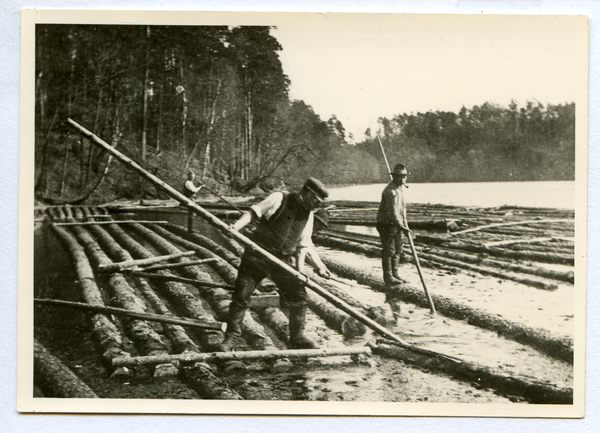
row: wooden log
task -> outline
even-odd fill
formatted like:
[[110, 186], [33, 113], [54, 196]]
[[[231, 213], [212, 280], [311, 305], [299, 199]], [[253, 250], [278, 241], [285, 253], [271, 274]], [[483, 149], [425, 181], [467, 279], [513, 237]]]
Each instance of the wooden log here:
[[559, 222], [564, 223], [562, 222], [574, 223], [574, 220], [566, 219], [554, 219], [550, 220], [535, 220], [517, 221], [504, 223], [494, 224], [483, 226], [473, 228], [460, 231], [450, 233], [454, 236], [472, 232], [484, 230], [492, 228], [500, 227], [504, 227], [518, 225], [543, 224], [555, 223]]
[[34, 302], [43, 305], [51, 305], [61, 307], [77, 309], [87, 311], [104, 314], [111, 314], [162, 323], [176, 324], [182, 326], [225, 331], [225, 324], [218, 322], [204, 322], [196, 320], [166, 316], [149, 313], [141, 313], [120, 308], [102, 306], [66, 301], [50, 299], [34, 299]]
[[[573, 342], [570, 338], [555, 336], [543, 329], [532, 328], [521, 323], [508, 320], [490, 312], [470, 307], [445, 297], [433, 294], [433, 298], [439, 313], [447, 317], [459, 320], [465, 320], [471, 325], [494, 331], [506, 338], [533, 347], [554, 358], [573, 363]], [[367, 271], [350, 266], [343, 262], [323, 254], [322, 260], [330, 270], [343, 277], [353, 279], [378, 291], [389, 294], [400, 300], [425, 308], [430, 307], [422, 291], [415, 288], [405, 283], [393, 286], [386, 285], [379, 276]]]
[[350, 339], [362, 335], [366, 334], [366, 326], [362, 323], [353, 318], [347, 314], [333, 307], [318, 295], [308, 292], [308, 306], [313, 311], [331, 328], [342, 334], [346, 339]]
[[196, 253], [193, 251], [188, 251], [186, 252], [178, 252], [180, 253], [156, 257], [150, 257], [143, 259], [134, 260], [130, 261], [114, 263], [109, 265], [103, 265], [98, 267], [98, 271], [102, 273], [117, 272], [122, 270], [128, 268], [147, 265], [165, 261], [170, 260], [178, 259], [184, 257], [190, 256]]
[[535, 261], [545, 263], [553, 263], [574, 266], [574, 259], [573, 255], [558, 254], [550, 253], [538, 253], [523, 251], [513, 251], [505, 249], [495, 248], [485, 248], [482, 244], [470, 243], [462, 241], [451, 241], [446, 238], [422, 235], [418, 235], [415, 242], [428, 245], [444, 246], [446, 248], [454, 250], [460, 250], [477, 253], [483, 253], [492, 256], [527, 261]]
[[[180, 325], [176, 325], [165, 323], [162, 328], [170, 340], [173, 352], [178, 353], [186, 351], [191, 351], [200, 352], [200, 350]], [[114, 240], [102, 227], [92, 225], [89, 229], [114, 261], [122, 261], [133, 260], [133, 257]], [[163, 316], [166, 315], [172, 316], [171, 312], [155, 292], [151, 285], [144, 278], [133, 276], [132, 279], [134, 283], [153, 309]]]
[[197, 353], [179, 354], [175, 355], [134, 357], [118, 359], [113, 360], [113, 366], [125, 366], [130, 367], [134, 366], [158, 364], [177, 361], [184, 363], [202, 362], [207, 363], [215, 363], [234, 360], [246, 361], [257, 360], [273, 360], [285, 358], [294, 359], [302, 359], [320, 357], [342, 356], [351, 355], [371, 355], [371, 350], [368, 346], [358, 347], [347, 347], [322, 349], [302, 349], [243, 351], [231, 352]]
[[180, 380], [197, 393], [201, 398], [211, 400], [244, 400], [235, 390], [228, 387], [226, 383], [214, 375], [211, 370], [206, 364], [200, 363], [196, 363], [193, 365], [183, 367], [180, 371]]
[[49, 352], [44, 346], [35, 339], [34, 342], [34, 382], [37, 388], [41, 390], [45, 397], [64, 398], [98, 398], [97, 394], [74, 373], [56, 357]]
[[505, 240], [503, 241], [489, 242], [482, 245], [486, 248], [512, 245], [520, 243], [531, 243], [546, 242], [551, 241], [555, 238], [551, 237], [542, 237], [538, 238], [524, 238]]
[[518, 395], [526, 399], [529, 403], [538, 404], [573, 404], [573, 390], [569, 388], [562, 388], [538, 381], [532, 378], [511, 374], [509, 375], [499, 370], [469, 362], [438, 355], [434, 353], [427, 354], [415, 351], [410, 348], [397, 346], [381, 342], [375, 343], [371, 342], [368, 344], [374, 354], [396, 359], [429, 371], [436, 371], [449, 374], [456, 379], [472, 383], [474, 382], [483, 387], [497, 390], [501, 394], [513, 396]]
[[154, 221], [132, 220], [113, 220], [109, 221], [85, 221], [63, 222], [53, 223], [58, 226], [82, 226], [97, 225], [120, 224], [131, 224], [138, 223], [142, 224], [145, 223], [168, 224], [168, 221]]

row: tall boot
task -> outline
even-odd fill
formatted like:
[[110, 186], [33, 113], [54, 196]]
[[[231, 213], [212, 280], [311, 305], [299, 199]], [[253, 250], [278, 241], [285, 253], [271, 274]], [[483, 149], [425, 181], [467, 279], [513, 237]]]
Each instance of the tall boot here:
[[396, 279], [392, 273], [392, 257], [382, 257], [383, 276], [385, 284], [392, 285], [399, 284], [402, 282], [398, 279]]
[[307, 307], [305, 303], [297, 305], [291, 305], [290, 308], [289, 327], [290, 339], [290, 346], [294, 349], [319, 349], [318, 345], [312, 340], [305, 335], [306, 315]]
[[392, 276], [396, 279], [400, 281], [402, 280], [398, 273], [398, 272], [401, 256], [397, 255], [393, 255], [391, 259], [391, 270]]
[[238, 346], [244, 343], [244, 341], [241, 336], [241, 324], [244, 318], [247, 309], [232, 302], [229, 307], [229, 314], [225, 338], [222, 343], [218, 347], [218, 351], [225, 352], [230, 352], [234, 350], [236, 346]]

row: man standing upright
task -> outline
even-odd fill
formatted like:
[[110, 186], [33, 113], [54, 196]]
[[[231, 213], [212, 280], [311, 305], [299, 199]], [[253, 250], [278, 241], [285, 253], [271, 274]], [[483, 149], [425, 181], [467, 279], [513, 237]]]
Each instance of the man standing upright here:
[[377, 222], [376, 227], [379, 233], [382, 246], [382, 263], [384, 282], [387, 284], [399, 284], [401, 281], [398, 272], [399, 263], [402, 257], [402, 232], [410, 232], [407, 221], [406, 208], [402, 187], [405, 183], [408, 172], [403, 164], [397, 164], [391, 174], [393, 179], [382, 192], [382, 197], [377, 216]]
[[[329, 194], [323, 184], [315, 178], [309, 178], [304, 184], [300, 192], [291, 194], [279, 192], [272, 193], [261, 202], [251, 207], [251, 211], [245, 212], [231, 228], [238, 231], [254, 220], [258, 220], [258, 227], [251, 237], [251, 240], [287, 264], [303, 273], [307, 252], [316, 264], [320, 275], [328, 275], [329, 271], [322, 263], [312, 245], [311, 239], [314, 221], [313, 211], [322, 204]], [[284, 301], [290, 305], [289, 322], [290, 346], [295, 349], [311, 349], [318, 348], [317, 344], [305, 335], [305, 321], [307, 306], [307, 294], [303, 283], [271, 261], [249, 247], [243, 254], [230, 306], [225, 339], [220, 346], [221, 351], [231, 351], [241, 343], [241, 324], [250, 304], [250, 298], [256, 287], [266, 276], [270, 277], [277, 286]]]

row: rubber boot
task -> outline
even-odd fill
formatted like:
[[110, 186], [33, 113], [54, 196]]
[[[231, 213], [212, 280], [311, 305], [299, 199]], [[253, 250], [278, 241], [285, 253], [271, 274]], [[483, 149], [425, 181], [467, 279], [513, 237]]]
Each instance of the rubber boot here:
[[307, 308], [306, 304], [302, 304], [298, 305], [294, 305], [290, 306], [289, 328], [290, 338], [290, 345], [292, 349], [319, 349], [318, 345], [312, 340], [305, 335], [306, 315]]
[[396, 279], [400, 281], [402, 280], [398, 273], [398, 272], [401, 256], [392, 256], [391, 261], [391, 270], [392, 276]]
[[241, 324], [244, 318], [246, 312], [246, 308], [241, 307], [237, 304], [231, 303], [229, 307], [229, 315], [225, 337], [222, 343], [218, 347], [218, 351], [223, 352], [230, 352], [234, 350], [236, 346], [242, 345], [244, 341], [241, 336]]
[[392, 257], [382, 257], [383, 277], [385, 284], [392, 285], [400, 284], [402, 282], [395, 278], [392, 273]]

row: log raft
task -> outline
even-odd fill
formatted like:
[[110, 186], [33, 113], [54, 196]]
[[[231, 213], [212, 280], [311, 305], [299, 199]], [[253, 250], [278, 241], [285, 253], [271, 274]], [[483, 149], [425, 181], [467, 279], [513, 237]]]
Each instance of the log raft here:
[[[142, 260], [162, 255], [179, 254], [188, 250], [202, 260], [190, 263], [190, 259], [182, 256], [176, 266], [163, 269], [155, 269], [155, 274], [165, 278], [182, 279], [169, 282], [185, 289], [194, 286], [203, 300], [204, 313], [219, 320], [225, 318], [230, 297], [230, 289], [235, 280], [241, 249], [237, 246], [223, 242], [224, 247], [196, 232], [190, 233], [184, 228], [170, 224], [138, 223], [133, 221], [125, 225], [109, 224], [66, 225], [62, 230], [68, 229], [74, 233], [89, 231], [106, 252], [106, 247], [97, 234], [103, 232], [109, 237], [115, 239], [126, 248], [117, 261], [112, 252], [109, 257], [116, 262]], [[240, 399], [240, 395], [228, 388], [225, 382], [212, 374], [213, 368], [205, 364], [217, 362], [215, 357], [208, 357], [210, 350], [205, 341], [199, 345], [195, 345], [196, 334], [188, 334], [180, 325], [178, 329], [187, 341], [183, 346], [176, 344], [175, 332], [166, 332], [175, 330], [179, 325], [165, 324], [163, 328], [170, 348], [178, 347], [178, 353], [171, 350], [158, 356], [165, 358], [190, 355], [193, 360], [177, 366], [180, 380], [192, 389], [202, 398], [213, 398]], [[288, 339], [286, 315], [276, 306], [260, 306], [244, 319], [244, 338], [248, 349], [259, 349], [258, 358], [266, 360], [274, 353], [278, 353], [277, 357], [285, 356]], [[171, 305], [194, 303], [185, 295], [179, 294], [180, 300], [176, 303], [177, 296], [167, 295], [168, 304], [162, 303], [163, 287], [166, 283], [159, 283], [152, 277], [147, 278], [135, 269], [133, 272], [115, 273], [130, 282], [132, 289], [144, 297], [144, 302], [160, 314], [169, 314]], [[433, 236], [444, 248], [434, 251], [426, 251], [434, 242], [416, 233], [415, 240], [420, 254], [430, 254], [422, 263], [441, 263], [440, 259], [450, 260], [452, 250], [447, 244], [466, 242], [449, 239], [445, 227], [444, 234]], [[570, 390], [559, 389], [554, 393], [548, 390], [536, 391], [535, 384], [527, 383], [515, 387], [528, 401], [562, 403], [569, 400]], [[53, 210], [46, 211], [48, 215], [55, 215], [62, 221], [108, 222], [106, 213], [82, 208]], [[374, 255], [379, 248], [376, 237], [345, 232], [323, 237], [354, 242]], [[317, 302], [312, 299], [310, 308], [322, 317], [327, 325], [336, 332], [344, 334], [344, 325], [336, 325], [331, 312], [318, 313], [332, 307], [324, 303]], [[471, 254], [462, 249], [453, 256], [463, 262], [484, 263], [491, 266], [492, 259]], [[499, 390], [512, 389], [509, 383], [516, 383], [521, 379], [507, 377], [502, 379], [489, 374], [491, 387]], [[469, 380], [481, 370], [479, 366], [471, 366], [459, 360], [455, 360], [462, 370], [462, 378], [457, 375], [458, 380]], [[500, 244], [487, 247], [481, 242], [474, 245], [487, 251], [504, 250], [509, 246]], [[368, 312], [370, 307], [346, 297], [344, 300], [364, 313]], [[497, 223], [502, 217], [488, 212], [484, 223]], [[572, 359], [564, 348], [558, 350], [555, 344], [550, 351], [556, 353], [562, 352], [561, 359]], [[514, 271], [524, 273], [519, 264], [500, 262]], [[542, 242], [556, 244], [559, 236], [555, 234]], [[467, 218], [444, 218], [437, 220], [465, 222]], [[378, 356], [388, 356], [390, 352], [389, 346], [386, 353], [379, 349]], [[431, 226], [427, 229], [434, 232], [441, 231], [440, 227]], [[373, 288], [369, 281], [359, 279], [359, 282]], [[144, 239], [144, 248], [138, 243], [133, 239]], [[140, 359], [155, 356], [151, 355], [140, 357], [136, 354], [133, 358]], [[81, 233], [76, 240], [85, 244]], [[339, 212], [347, 217], [353, 211]], [[251, 359], [251, 352], [245, 351], [247, 359]], [[434, 368], [430, 366], [431, 370], [443, 371], [443, 368]], [[178, 306], [179, 311], [187, 309], [182, 305]], [[95, 267], [99, 268], [101, 261], [97, 260]], [[336, 268], [327, 262], [331, 269], [337, 272]], [[123, 362], [132, 357], [126, 354]], [[458, 267], [454, 262], [446, 266]], [[182, 349], [186, 344], [193, 349]], [[337, 275], [348, 276], [343, 271]], [[372, 214], [372, 209], [364, 209]], [[496, 237], [493, 242], [501, 241]], [[61, 230], [60, 226], [53, 230]], [[563, 241], [561, 245], [569, 245]], [[105, 259], [103, 264], [109, 264]], [[384, 343], [377, 346], [384, 347]]]

